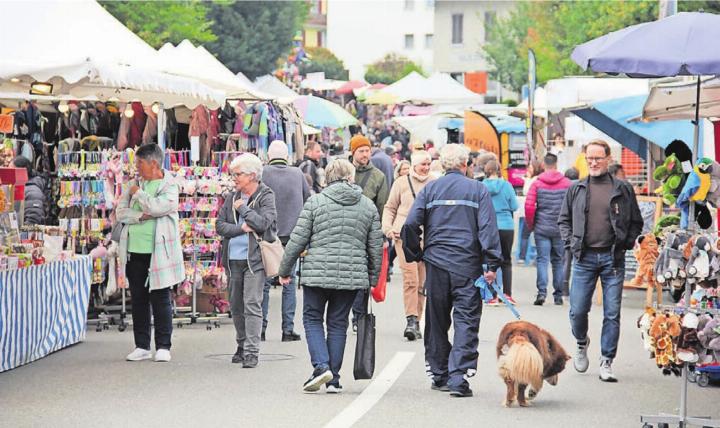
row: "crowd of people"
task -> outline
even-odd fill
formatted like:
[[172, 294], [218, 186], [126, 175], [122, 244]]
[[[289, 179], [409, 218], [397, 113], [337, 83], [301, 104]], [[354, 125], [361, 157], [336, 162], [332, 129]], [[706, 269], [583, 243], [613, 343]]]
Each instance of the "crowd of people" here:
[[[393, 140], [392, 130], [385, 129], [352, 136], [346, 156], [335, 152], [333, 157], [317, 141], [308, 143], [303, 159], [296, 166], [289, 164], [287, 146], [279, 140], [269, 145], [267, 165], [253, 154], [242, 154], [229, 167], [236, 189], [226, 197], [215, 226], [222, 239], [222, 262], [228, 277], [232, 318], [236, 331], [236, 350], [231, 361], [246, 368], [258, 367], [260, 350], [268, 329], [269, 291], [273, 285], [282, 285], [281, 326], [282, 341], [303, 340], [294, 327], [297, 285], [303, 287], [302, 320], [312, 368], [311, 376], [302, 387], [305, 392], [319, 391], [323, 385], [328, 393], [342, 392], [340, 373], [348, 331], [367, 310], [370, 291], [380, 277], [384, 246], [402, 274], [404, 312], [407, 322], [401, 336], [411, 341], [424, 339], [426, 364], [432, 388], [461, 398], [473, 395], [467, 380], [476, 372], [479, 322], [483, 304], [475, 280], [482, 276], [488, 284], [497, 281], [503, 291], [488, 304], [518, 304], [513, 297], [513, 253], [517, 214], [521, 215], [517, 261], [525, 261], [530, 234], [534, 234], [537, 254], [536, 305], [542, 305], [547, 297], [550, 265], [552, 272], [553, 301], [560, 306], [568, 296], [570, 326], [577, 343], [573, 366], [580, 372], [588, 370], [588, 312], [597, 279], [602, 282], [604, 320], [600, 339], [602, 358], [598, 374], [602, 381], [616, 381], [612, 368], [618, 341], [625, 251], [631, 249], [643, 225], [633, 188], [617, 174], [608, 173], [612, 162], [607, 142], [594, 140], [583, 149], [589, 176], [580, 180], [575, 170], [558, 171], [558, 155], [551, 153], [530, 165], [522, 198], [502, 175], [502, 165], [492, 152], [472, 153], [463, 145], [447, 144], [437, 152], [431, 147]], [[117, 213], [120, 231], [120, 257], [130, 282], [135, 349], [126, 359], [169, 361], [172, 330], [170, 288], [183, 280], [182, 253], [177, 223], [178, 191], [162, 168], [163, 152], [157, 145], [139, 147], [136, 156], [139, 177], [122, 197]], [[278, 240], [285, 246], [277, 277], [266, 276], [262, 245]], [[150, 313], [154, 316], [156, 354], [150, 352]], [[455, 331], [454, 341], [447, 338], [451, 324]], [[302, 258], [302, 267], [298, 278], [298, 261]], [[572, 269], [572, 286], [567, 284]]]

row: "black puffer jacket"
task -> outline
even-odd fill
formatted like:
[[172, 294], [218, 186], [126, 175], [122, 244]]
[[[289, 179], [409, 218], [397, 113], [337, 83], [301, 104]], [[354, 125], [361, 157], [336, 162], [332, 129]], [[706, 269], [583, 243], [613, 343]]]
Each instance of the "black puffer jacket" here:
[[46, 212], [45, 208], [46, 200], [46, 181], [41, 175], [35, 175], [25, 184], [25, 199], [24, 220], [24, 224], [29, 225], [44, 225], [45, 223]]
[[[613, 189], [609, 205], [611, 223], [615, 234], [615, 242], [612, 247], [615, 266], [619, 266], [624, 261], [625, 251], [632, 249], [636, 239], [642, 231], [643, 221], [634, 191], [629, 183], [612, 177]], [[584, 243], [589, 202], [588, 182], [587, 178], [572, 185], [566, 194], [558, 220], [561, 235], [566, 247], [571, 249], [575, 259], [580, 259], [584, 251]]]

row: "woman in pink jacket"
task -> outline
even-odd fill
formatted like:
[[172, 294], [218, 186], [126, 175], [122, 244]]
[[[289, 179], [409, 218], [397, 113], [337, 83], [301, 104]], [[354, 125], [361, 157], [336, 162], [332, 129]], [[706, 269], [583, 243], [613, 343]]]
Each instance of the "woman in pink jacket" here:
[[407, 325], [404, 332], [404, 337], [411, 341], [422, 338], [419, 326], [419, 321], [423, 313], [425, 299], [423, 289], [425, 278], [425, 269], [422, 263], [408, 263], [405, 259], [400, 238], [400, 232], [416, 196], [427, 183], [434, 179], [429, 173], [431, 161], [430, 155], [425, 151], [414, 151], [411, 156], [411, 169], [409, 175], [398, 177], [393, 184], [388, 200], [383, 211], [382, 222], [383, 233], [389, 238], [393, 239], [403, 275], [403, 295]]

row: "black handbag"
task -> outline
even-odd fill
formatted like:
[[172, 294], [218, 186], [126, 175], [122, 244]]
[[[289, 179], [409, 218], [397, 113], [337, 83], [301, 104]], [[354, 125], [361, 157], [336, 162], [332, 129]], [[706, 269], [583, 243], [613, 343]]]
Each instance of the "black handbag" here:
[[371, 379], [373, 375], [375, 366], [375, 337], [376, 333], [375, 326], [376, 320], [374, 314], [371, 312], [360, 316], [357, 321], [357, 343], [356, 347], [353, 373], [356, 380], [367, 379]]

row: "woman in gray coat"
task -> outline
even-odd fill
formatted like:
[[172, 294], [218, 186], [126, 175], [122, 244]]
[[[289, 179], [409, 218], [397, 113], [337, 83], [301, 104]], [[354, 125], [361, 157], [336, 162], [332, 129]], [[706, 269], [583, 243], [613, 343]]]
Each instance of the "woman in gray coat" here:
[[229, 167], [236, 186], [236, 192], [227, 197], [216, 222], [217, 233], [224, 238], [222, 245], [222, 261], [227, 273], [230, 291], [231, 311], [236, 331], [237, 350], [232, 359], [232, 363], [242, 363], [244, 368], [253, 368], [257, 366], [262, 326], [262, 306], [264, 284], [266, 279], [260, 250], [255, 235], [271, 242], [277, 239], [275, 197], [273, 191], [261, 182], [263, 166], [260, 160], [252, 154], [244, 154], [234, 159]]
[[[383, 240], [378, 211], [372, 201], [363, 195], [361, 188], [353, 184], [355, 167], [347, 160], [335, 159], [326, 170], [327, 187], [319, 194], [313, 195], [305, 204], [287, 245], [280, 269], [280, 282], [284, 285], [289, 284], [292, 270], [299, 255], [307, 249], [300, 282], [303, 287], [303, 322], [314, 372], [302, 387], [304, 392], [316, 392], [325, 383], [328, 393], [339, 393], [342, 388], [339, 381], [349, 321], [349, 313], [357, 293], [367, 293], [370, 287], [377, 283], [381, 264]], [[323, 321], [326, 312], [327, 339]]]

